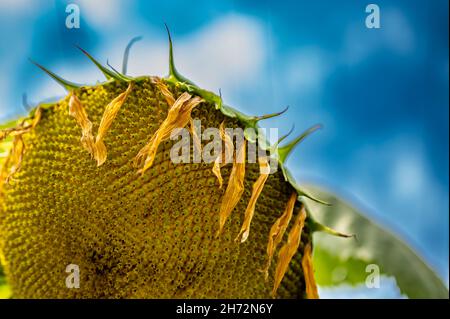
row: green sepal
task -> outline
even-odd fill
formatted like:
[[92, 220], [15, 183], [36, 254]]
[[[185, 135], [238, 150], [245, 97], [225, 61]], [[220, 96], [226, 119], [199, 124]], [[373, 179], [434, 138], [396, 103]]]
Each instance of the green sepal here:
[[284, 146], [278, 148], [278, 150], [277, 150], [279, 158], [282, 163], [285, 163], [286, 160], [295, 147], [308, 136], [314, 132], [323, 127], [319, 124], [316, 125], [310, 128], [301, 134], [296, 138], [288, 144]]
[[305, 208], [307, 212], [308, 217], [306, 222], [311, 232], [322, 232], [334, 236], [346, 238], [353, 238], [357, 239], [356, 234], [346, 234], [335, 230], [331, 228], [320, 223], [313, 218], [307, 206], [305, 204]]
[[295, 125], [292, 125], [291, 129], [284, 135], [279, 138], [273, 145], [269, 146], [269, 148], [268, 149], [271, 155], [273, 154], [277, 156], [278, 156], [277, 149], [279, 144], [290, 135], [293, 131], [295, 127]]
[[134, 43], [140, 41], [142, 38], [142, 36], [138, 36], [133, 38], [132, 38], [127, 45], [124, 51], [123, 59], [122, 64], [122, 74], [125, 75], [126, 75], [127, 71], [127, 67], [128, 63], [129, 52]]
[[122, 80], [128, 82], [135, 80], [133, 78], [125, 75], [121, 73], [117, 70], [110, 64], [108, 60], [107, 61], [107, 66], [118, 76], [124, 79]]
[[115, 79], [115, 80], [128, 82], [130, 80], [129, 79], [107, 68], [99, 62], [91, 55], [86, 51], [80, 47], [76, 45], [77, 48], [82, 51], [82, 53], [86, 55], [97, 67], [103, 73], [107, 80], [110, 80]]
[[245, 116], [246, 118], [247, 126], [249, 126], [255, 128], [257, 127], [257, 124], [259, 121], [271, 118], [282, 115], [283, 114], [289, 109], [289, 106], [286, 107], [286, 108], [281, 111], [273, 113], [260, 116]]
[[166, 23], [164, 23], [168, 35], [169, 45], [169, 74], [168, 79], [175, 79], [179, 82], [184, 82], [184, 83], [193, 85], [195, 84], [180, 74], [177, 70], [175, 66], [174, 60], [173, 49], [172, 39], [171, 36], [170, 31]]
[[283, 163], [279, 162], [280, 166], [281, 166], [283, 175], [286, 181], [290, 183], [290, 184], [296, 191], [299, 197], [299, 200], [301, 200], [301, 197], [305, 197], [312, 200], [316, 202], [327, 206], [331, 206], [330, 204], [314, 196], [307, 191], [300, 187], [295, 180], [291, 173], [288, 169]]
[[78, 88], [82, 86], [81, 85], [68, 81], [59, 76], [54, 73], [33, 60], [29, 59], [31, 63], [32, 63], [41, 69], [59, 84], [65, 88], [68, 92]]

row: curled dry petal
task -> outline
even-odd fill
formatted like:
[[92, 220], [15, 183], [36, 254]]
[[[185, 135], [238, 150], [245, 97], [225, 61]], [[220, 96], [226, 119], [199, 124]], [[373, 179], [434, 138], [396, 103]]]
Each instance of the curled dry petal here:
[[304, 223], [306, 216], [306, 211], [303, 205], [296, 219], [292, 228], [289, 233], [287, 241], [282, 247], [279, 252], [276, 270], [275, 269], [274, 286], [272, 292], [272, 296], [275, 297], [276, 296], [276, 292], [288, 268], [290, 262], [297, 251], [300, 244], [301, 238], [301, 234], [303, 229]]
[[213, 174], [217, 177], [219, 184], [219, 188], [222, 188], [223, 182], [223, 176], [222, 178], [220, 167], [221, 169], [221, 165], [222, 159], [221, 161], [222, 154], [219, 154], [216, 158], [214, 162], [212, 170]]
[[34, 129], [39, 122], [42, 116], [42, 108], [38, 106], [35, 111], [34, 116], [31, 120], [31, 123], [27, 123], [28, 119], [25, 120], [15, 127], [2, 130], [0, 130], [0, 142], [4, 139], [9, 136], [16, 136], [21, 135], [28, 132], [32, 129]]
[[225, 145], [225, 149], [221, 148], [222, 152], [215, 159], [212, 171], [218, 179], [219, 183], [219, 188], [222, 188], [223, 182], [223, 178], [222, 178], [220, 169], [226, 164], [230, 162], [232, 158], [233, 154], [233, 143], [231, 138], [225, 131], [224, 126], [224, 122], [222, 122], [219, 128], [220, 136]]
[[270, 230], [267, 248], [267, 253], [268, 257], [265, 268], [262, 271], [264, 274], [266, 281], [268, 278], [269, 270], [272, 260], [274, 252], [281, 241], [292, 216], [296, 200], [297, 200], [297, 193], [293, 192], [290, 197], [283, 213], [274, 223]]
[[241, 197], [244, 190], [245, 167], [246, 145], [246, 141], [244, 140], [239, 147], [233, 162], [233, 166], [230, 175], [227, 187], [221, 203], [219, 215], [219, 229], [217, 233], [218, 237], [221, 233], [226, 221], [232, 211], [239, 201]]
[[193, 139], [193, 151], [196, 152], [201, 152], [201, 141], [197, 133], [194, 122], [191, 117], [190, 120], [190, 129]]
[[237, 241], [240, 238], [241, 243], [246, 241], [248, 237], [250, 229], [250, 225], [254, 214], [257, 200], [263, 189], [270, 172], [270, 167], [268, 162], [267, 157], [260, 157], [259, 159], [260, 171], [260, 175], [255, 182], [253, 186], [252, 194], [247, 207], [245, 213], [244, 221], [240, 231], [236, 239]]
[[172, 130], [185, 127], [189, 122], [191, 118], [191, 113], [194, 108], [203, 101], [199, 96], [191, 97], [190, 93], [185, 92], [176, 100], [169, 110], [166, 118], [147, 144], [140, 150], [135, 159], [135, 161], [139, 166], [144, 159], [143, 167], [138, 172], [143, 173], [152, 166], [159, 144], [170, 137]]
[[304, 252], [302, 259], [302, 266], [305, 280], [306, 290], [306, 295], [308, 299], [319, 299], [317, 287], [314, 276], [314, 271], [312, 259], [312, 247], [311, 242], [308, 242], [305, 247]]
[[170, 91], [167, 86], [161, 79], [155, 77], [154, 82], [161, 92], [166, 100], [170, 108], [175, 102], [175, 99], [173, 95]]
[[23, 138], [23, 134], [28, 132], [35, 128], [39, 122], [42, 116], [42, 108], [38, 106], [30, 123], [27, 122], [31, 119], [25, 119], [16, 127], [0, 131], [0, 141], [9, 136], [14, 136], [13, 140], [11, 144], [10, 155], [6, 159], [1, 166], [0, 177], [0, 197], [3, 186], [4, 182], [8, 183], [15, 173], [16, 173], [20, 170], [25, 150], [25, 144]]
[[106, 107], [101, 120], [100, 123], [95, 141], [94, 148], [94, 158], [96, 159], [98, 167], [106, 161], [107, 153], [106, 147], [103, 140], [112, 123], [121, 107], [130, 93], [133, 87], [133, 83], [131, 81], [126, 91], [122, 93], [112, 100]]
[[20, 170], [25, 150], [25, 145], [23, 140], [22, 135], [18, 135], [14, 137], [10, 160], [11, 160], [11, 166], [8, 174], [6, 177], [5, 181], [7, 184], [12, 177], [12, 176]]
[[75, 118], [77, 124], [81, 127], [82, 131], [81, 142], [82, 146], [94, 157], [94, 138], [92, 134], [92, 124], [88, 117], [87, 113], [78, 97], [73, 93], [71, 93], [69, 101], [69, 115]]

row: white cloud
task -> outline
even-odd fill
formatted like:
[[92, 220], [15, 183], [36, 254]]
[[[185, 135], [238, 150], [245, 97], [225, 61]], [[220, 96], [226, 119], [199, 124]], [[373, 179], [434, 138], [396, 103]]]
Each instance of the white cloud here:
[[[177, 36], [173, 38], [175, 60], [178, 71], [201, 86], [213, 91], [217, 92], [219, 88], [231, 90], [237, 86], [244, 87], [252, 85], [251, 81], [256, 81], [261, 73], [265, 60], [265, 48], [262, 27], [254, 20], [243, 16], [229, 15], [216, 20], [200, 29], [183, 37]], [[168, 41], [164, 38], [154, 36], [150, 39], [145, 38], [131, 49], [128, 66], [129, 74], [134, 75], [152, 74], [162, 76], [168, 74]], [[103, 54], [111, 57], [110, 61], [114, 61], [116, 65], [120, 65], [126, 41], [119, 40], [113, 46], [104, 51]]]
[[[219, 88], [231, 90], [235, 84], [241, 88], [252, 84], [252, 81], [256, 81], [265, 61], [265, 54], [262, 28], [258, 23], [251, 19], [242, 16], [230, 15], [215, 21], [199, 30], [185, 36], [174, 39], [175, 53], [175, 58], [179, 71], [203, 87], [217, 92]], [[131, 51], [128, 65], [129, 75], [158, 75], [162, 76], [168, 74], [168, 41], [159, 37], [155, 36], [150, 40], [143, 40], [135, 45]], [[47, 66], [52, 70], [71, 81], [85, 84], [104, 80], [103, 75], [91, 64], [87, 62], [73, 68], [67, 65], [53, 65]], [[49, 78], [27, 92], [30, 102], [41, 101], [51, 98], [64, 96], [65, 92], [63, 88]], [[119, 70], [122, 62], [122, 54], [127, 40], [118, 40], [100, 53], [92, 52], [99, 60], [105, 63], [107, 57]], [[6, 91], [7, 85], [1, 85], [2, 91]], [[1, 114], [5, 115], [6, 111], [1, 108]], [[95, 9], [93, 4], [91, 10]]]
[[189, 36], [180, 43], [178, 58], [179, 63], [187, 73], [192, 75], [198, 82], [215, 90], [232, 85], [238, 82], [244, 86], [247, 82], [257, 78], [257, 74], [260, 72], [265, 60], [265, 49], [263, 31], [261, 26], [253, 20], [241, 16], [231, 15], [214, 22], [201, 30]]
[[123, 8], [122, 9], [123, 2], [119, 0], [79, 0], [74, 3], [79, 5], [80, 9], [80, 15], [87, 20], [89, 24], [103, 29], [112, 25], [116, 24], [121, 21], [120, 19]]

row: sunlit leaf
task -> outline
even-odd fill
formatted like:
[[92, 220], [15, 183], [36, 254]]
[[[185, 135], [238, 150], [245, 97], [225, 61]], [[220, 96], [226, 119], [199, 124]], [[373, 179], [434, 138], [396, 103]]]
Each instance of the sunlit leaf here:
[[370, 264], [378, 266], [380, 273], [394, 277], [402, 293], [411, 298], [449, 298], [449, 292], [443, 282], [413, 249], [400, 239], [385, 228], [375, 223], [342, 200], [331, 194], [314, 188], [310, 190], [332, 205], [330, 206], [321, 205], [311, 201], [307, 203], [316, 220], [334, 229], [348, 233], [354, 233], [358, 237], [349, 239], [335, 237], [322, 233], [315, 233], [314, 238], [314, 262], [318, 284], [322, 286], [329, 286], [344, 283], [351, 284], [364, 283], [366, 279], [372, 272], [365, 268]]

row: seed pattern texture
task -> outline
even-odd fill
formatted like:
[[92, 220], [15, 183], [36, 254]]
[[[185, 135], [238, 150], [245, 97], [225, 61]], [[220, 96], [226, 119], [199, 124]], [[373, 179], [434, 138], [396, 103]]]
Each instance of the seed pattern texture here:
[[[26, 148], [20, 170], [2, 187], [0, 204], [0, 251], [9, 283], [15, 298], [271, 298], [275, 265], [271, 263], [268, 283], [261, 272], [267, 261], [267, 241], [272, 225], [281, 216], [294, 189], [284, 178], [281, 170], [269, 176], [256, 204], [249, 237], [244, 243], [235, 241], [243, 222], [245, 210], [250, 199], [253, 185], [260, 175], [259, 164], [246, 163], [243, 195], [226, 222], [222, 234], [217, 238], [220, 206], [231, 172], [231, 164], [221, 167], [224, 187], [220, 188], [218, 180], [212, 171], [212, 163], [173, 164], [169, 156], [174, 141], [163, 141], [159, 146], [152, 166], [143, 174], [137, 174], [134, 158], [166, 118], [169, 106], [158, 88], [149, 77], [136, 83], [116, 116], [103, 140], [107, 149], [107, 161], [99, 167], [80, 143], [81, 129], [74, 118], [69, 115], [69, 96], [44, 111], [37, 126], [23, 137]], [[92, 131], [97, 132], [106, 105], [127, 89], [127, 83], [112, 81], [104, 84], [73, 90], [85, 109], [93, 126]], [[302, 233], [301, 243], [277, 292], [278, 298], [305, 298], [305, 281], [301, 265], [303, 248], [311, 241], [311, 234], [306, 223]], [[224, 120], [226, 128], [240, 126], [238, 121], [225, 116], [210, 103], [204, 102], [192, 110], [192, 119], [201, 119], [202, 129], [219, 126]], [[80, 268], [80, 289], [68, 289], [64, 281], [68, 275], [65, 271], [68, 264], [77, 264]], [[171, 85], [174, 96], [178, 97], [182, 93]], [[298, 214], [300, 204], [296, 203], [294, 215]], [[287, 241], [284, 237], [280, 247]]]

